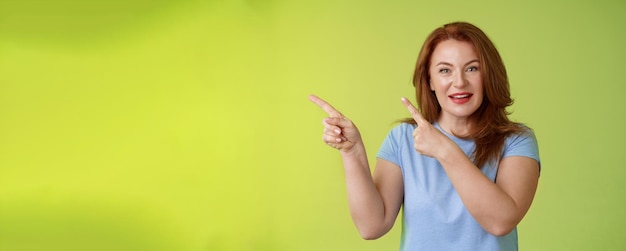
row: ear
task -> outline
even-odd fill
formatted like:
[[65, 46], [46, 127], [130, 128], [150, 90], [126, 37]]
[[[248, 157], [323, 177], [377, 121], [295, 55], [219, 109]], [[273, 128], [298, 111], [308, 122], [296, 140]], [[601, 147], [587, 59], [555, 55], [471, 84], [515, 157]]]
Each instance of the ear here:
[[435, 90], [430, 80], [430, 79], [429, 77], [428, 82], [429, 86], [431, 91], [435, 91]]

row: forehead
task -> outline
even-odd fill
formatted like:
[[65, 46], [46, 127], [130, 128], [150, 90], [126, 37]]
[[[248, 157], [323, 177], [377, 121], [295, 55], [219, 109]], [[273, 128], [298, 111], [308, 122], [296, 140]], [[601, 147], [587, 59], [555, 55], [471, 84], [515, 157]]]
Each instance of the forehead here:
[[455, 63], [463, 63], [478, 59], [478, 55], [474, 47], [471, 43], [464, 41], [450, 39], [438, 43], [433, 52], [431, 56], [431, 63], [435, 64], [440, 62]]

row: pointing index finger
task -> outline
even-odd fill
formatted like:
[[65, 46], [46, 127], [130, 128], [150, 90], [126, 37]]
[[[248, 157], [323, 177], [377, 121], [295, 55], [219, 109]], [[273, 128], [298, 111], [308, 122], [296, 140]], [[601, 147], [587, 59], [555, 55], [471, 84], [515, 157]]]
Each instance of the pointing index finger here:
[[407, 108], [416, 122], [418, 126], [423, 124], [428, 123], [424, 118], [419, 111], [407, 98], [403, 97], [401, 99], [402, 102]]
[[313, 102], [321, 108], [331, 117], [338, 117], [340, 118], [344, 116], [332, 106], [328, 103], [320, 98], [314, 95], [309, 95], [309, 100]]

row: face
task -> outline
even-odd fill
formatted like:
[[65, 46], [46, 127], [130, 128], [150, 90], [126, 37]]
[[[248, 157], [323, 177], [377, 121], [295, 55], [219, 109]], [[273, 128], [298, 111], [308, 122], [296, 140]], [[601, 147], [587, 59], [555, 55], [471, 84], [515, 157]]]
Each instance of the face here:
[[436, 47], [431, 57], [429, 68], [430, 83], [430, 89], [435, 92], [438, 101], [442, 110], [439, 120], [463, 120], [467, 118], [472, 114], [480, 107], [483, 97], [483, 85], [479, 59], [474, 47], [468, 42], [451, 39], [439, 43]]

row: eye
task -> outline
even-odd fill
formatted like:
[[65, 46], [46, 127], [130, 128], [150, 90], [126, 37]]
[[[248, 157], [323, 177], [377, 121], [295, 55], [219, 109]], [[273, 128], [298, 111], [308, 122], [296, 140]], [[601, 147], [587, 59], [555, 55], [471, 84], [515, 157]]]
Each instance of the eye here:
[[450, 69], [446, 68], [443, 68], [439, 69], [439, 72], [442, 73], [449, 73], [450, 71]]
[[470, 72], [474, 72], [479, 70], [480, 69], [476, 66], [472, 66], [468, 67], [466, 71]]

